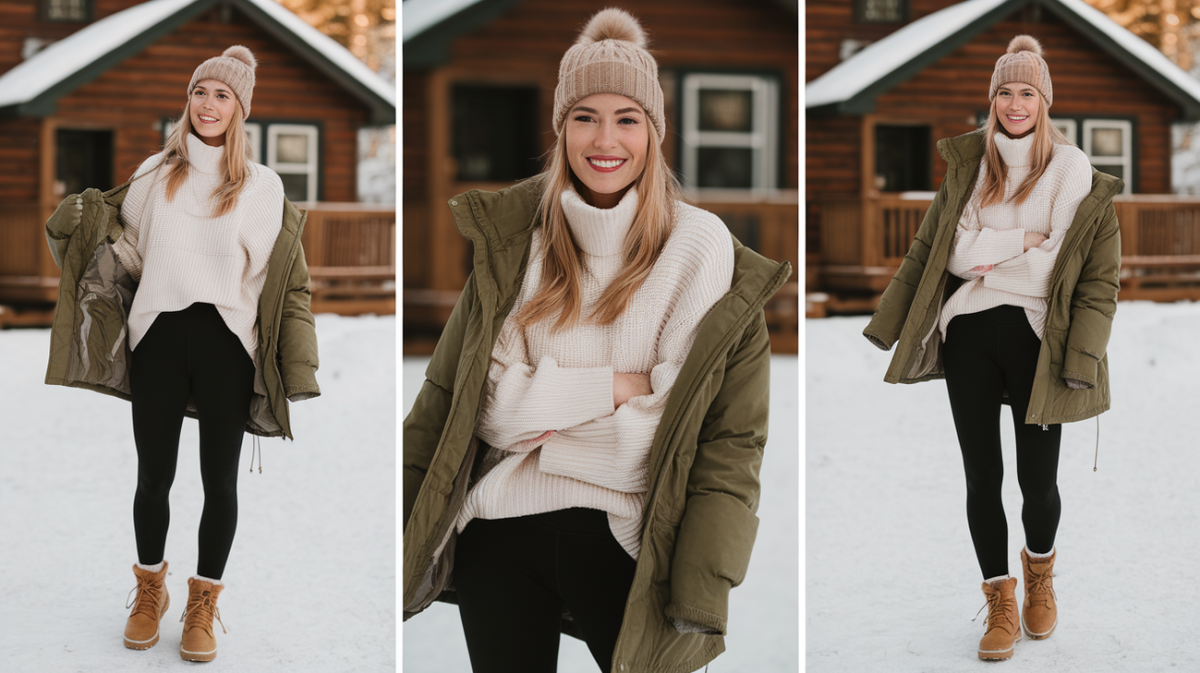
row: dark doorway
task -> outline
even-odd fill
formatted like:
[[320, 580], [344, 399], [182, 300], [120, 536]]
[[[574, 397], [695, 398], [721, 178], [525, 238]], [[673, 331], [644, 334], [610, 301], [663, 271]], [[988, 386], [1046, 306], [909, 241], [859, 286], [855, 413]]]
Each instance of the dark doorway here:
[[115, 186], [113, 182], [113, 132], [60, 129], [56, 131], [56, 177], [55, 192], [56, 196], [64, 196], [68, 194], [77, 194], [88, 188], [107, 190]]
[[931, 128], [927, 126], [895, 126], [877, 125], [875, 129], [876, 167], [875, 188], [882, 192], [930, 191], [932, 182], [931, 157]]
[[539, 172], [541, 151], [538, 132], [538, 89], [534, 87], [520, 87], [473, 85], [455, 85], [452, 90], [452, 124], [453, 154], [457, 164], [457, 179], [461, 181], [488, 181], [507, 182], [529, 177]]

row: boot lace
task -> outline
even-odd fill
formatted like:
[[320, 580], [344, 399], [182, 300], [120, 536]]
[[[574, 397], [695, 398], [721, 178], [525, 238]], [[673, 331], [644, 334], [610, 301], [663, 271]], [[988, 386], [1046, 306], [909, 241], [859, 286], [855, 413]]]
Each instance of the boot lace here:
[[210, 591], [206, 590], [201, 592], [195, 592], [190, 595], [184, 612], [180, 618], [180, 622], [187, 620], [184, 627], [184, 631], [194, 627], [203, 628], [210, 636], [213, 632], [212, 625], [214, 617], [221, 626], [224, 633], [228, 634], [220, 617], [216, 602], [211, 598]]
[[136, 585], [127, 596], [126, 608], [133, 608], [131, 615], [142, 613], [155, 620], [159, 619], [158, 608], [160, 604], [165, 583], [155, 582], [149, 578], [138, 576]]
[[1042, 572], [1035, 572], [1031, 567], [1026, 573], [1026, 593], [1031, 596], [1049, 593], [1056, 601], [1056, 596], [1052, 584], [1053, 571], [1048, 568]]
[[1004, 597], [1000, 591], [986, 592], [986, 604], [980, 608], [972, 622], [976, 620], [985, 607], [989, 610], [985, 619], [986, 633], [1000, 626], [999, 621], [1007, 622], [1009, 632], [1015, 632], [1016, 626], [1008, 616], [1016, 613], [1016, 601], [1014, 596]]

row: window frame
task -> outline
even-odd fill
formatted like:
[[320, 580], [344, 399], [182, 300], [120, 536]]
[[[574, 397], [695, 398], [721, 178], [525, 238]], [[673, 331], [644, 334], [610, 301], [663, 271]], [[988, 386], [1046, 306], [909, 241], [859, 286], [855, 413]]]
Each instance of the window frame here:
[[51, 0], [39, 0], [38, 5], [38, 19], [44, 22], [59, 24], [70, 24], [89, 23], [94, 20], [95, 12], [95, 0], [83, 0], [84, 6], [84, 17], [78, 19], [72, 18], [66, 19], [50, 17], [50, 10]]
[[[1132, 121], [1127, 119], [1105, 118], [1090, 118], [1082, 120], [1080, 127], [1080, 147], [1087, 156], [1089, 161], [1094, 167], [1103, 172], [1102, 166], [1119, 166], [1123, 167], [1122, 176], [1125, 183], [1122, 194], [1131, 194], [1135, 166], [1133, 136], [1134, 129]], [[1106, 156], [1095, 156], [1092, 152], [1092, 136], [1091, 131], [1098, 128], [1114, 128], [1122, 130], [1122, 153], [1119, 162], [1116, 157]]]
[[[320, 165], [321, 128], [316, 124], [296, 122], [264, 123], [265, 131], [263, 141], [265, 165], [279, 175], [289, 175], [308, 174], [307, 190], [308, 194], [307, 202], [320, 201]], [[309, 135], [309, 144], [308, 161], [304, 164], [283, 163], [273, 158], [278, 150], [278, 136], [283, 133], [305, 135]], [[307, 169], [302, 171], [297, 168]]]
[[897, 0], [900, 5], [900, 17], [895, 20], [886, 20], [870, 19], [866, 17], [866, 5], [869, 0], [853, 0], [853, 22], [857, 24], [880, 25], [896, 25], [905, 24], [909, 22], [911, 14], [911, 0]]
[[[784, 102], [782, 78], [775, 72], [747, 71], [693, 70], [679, 73], [678, 147], [680, 178], [686, 190], [698, 192], [767, 195], [778, 191], [782, 165], [785, 114], [779, 109]], [[751, 131], [703, 131], [699, 129], [699, 92], [704, 89], [751, 91], [752, 111]], [[751, 184], [750, 188], [732, 187], [700, 187], [696, 183], [700, 149], [714, 147], [750, 149], [752, 153]]]

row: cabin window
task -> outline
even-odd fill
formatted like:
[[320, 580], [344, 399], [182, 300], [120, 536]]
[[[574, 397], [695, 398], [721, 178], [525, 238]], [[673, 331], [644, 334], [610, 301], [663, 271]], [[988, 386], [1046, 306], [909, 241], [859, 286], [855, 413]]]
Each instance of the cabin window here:
[[1132, 123], [1126, 120], [1085, 119], [1082, 123], [1082, 141], [1080, 145], [1089, 160], [1097, 170], [1113, 175], [1125, 181], [1125, 194], [1131, 193], [1133, 180]]
[[905, 23], [908, 18], [908, 0], [854, 0], [854, 20], [858, 23]]
[[882, 192], [927, 191], [932, 190], [932, 152], [931, 127], [927, 125], [886, 125], [880, 124], [875, 126], [875, 189]]
[[90, 21], [92, 12], [92, 0], [40, 0], [42, 20], [54, 22], [85, 22]]
[[318, 144], [319, 134], [316, 126], [291, 124], [271, 124], [266, 127], [266, 165], [277, 173], [282, 180], [286, 197], [292, 201], [317, 201], [318, 161]]
[[248, 146], [250, 150], [251, 160], [256, 163], [263, 163], [262, 152], [262, 128], [260, 124], [256, 123], [244, 123], [244, 127]]
[[777, 189], [780, 139], [779, 108], [779, 84], [776, 78], [761, 75], [689, 74], [682, 78], [681, 160], [684, 185], [689, 188], [767, 191]]
[[538, 129], [538, 88], [533, 86], [462, 85], [454, 85], [452, 92], [452, 148], [457, 180], [464, 181], [512, 182], [537, 174], [540, 169], [539, 156], [542, 152]]

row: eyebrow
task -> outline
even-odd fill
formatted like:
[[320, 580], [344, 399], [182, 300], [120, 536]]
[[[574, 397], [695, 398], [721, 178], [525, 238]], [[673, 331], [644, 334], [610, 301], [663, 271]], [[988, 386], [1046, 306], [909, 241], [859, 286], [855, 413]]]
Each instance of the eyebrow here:
[[1000, 91], [1017, 92], [1034, 91], [1036, 88], [1027, 85], [1017, 88], [1006, 86], [1001, 86], [999, 89]]
[[[616, 115], [632, 113], [642, 114], [642, 109], [632, 107], [628, 107], [614, 111]], [[577, 106], [571, 112], [578, 111], [587, 112], [593, 114], [600, 114], [597, 110], [587, 107], [581, 106]]]
[[[217, 88], [212, 91], [216, 92], [227, 93], [232, 93], [225, 89], [221, 88]], [[198, 90], [203, 90], [207, 91], [207, 89], [200, 85], [198, 85], [193, 88], [193, 91]]]

